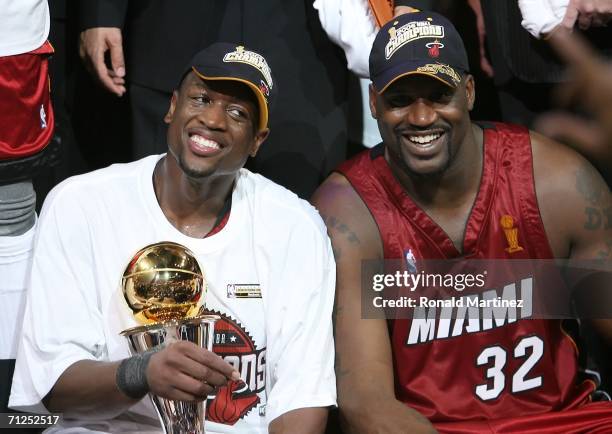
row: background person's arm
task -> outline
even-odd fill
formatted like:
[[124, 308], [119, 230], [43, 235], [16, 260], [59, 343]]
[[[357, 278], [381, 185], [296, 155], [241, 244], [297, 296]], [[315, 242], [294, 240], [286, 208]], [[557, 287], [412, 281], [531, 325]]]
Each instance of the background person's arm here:
[[569, 80], [558, 87], [559, 102], [563, 107], [580, 106], [588, 111], [594, 118], [589, 119], [567, 112], [558, 111], [545, 114], [537, 120], [536, 129], [545, 135], [560, 141], [576, 149], [598, 168], [608, 185], [612, 185], [612, 103], [612, 62], [603, 60], [598, 54], [583, 38], [560, 28], [551, 35], [549, 43], [567, 64], [571, 74]]
[[317, 10], [321, 24], [329, 38], [336, 44], [344, 50], [348, 69], [363, 78], [369, 76], [368, 58], [374, 38], [378, 30], [375, 19], [366, 0], [314, 0], [313, 7]]
[[361, 319], [361, 259], [382, 259], [382, 246], [376, 225], [366, 207], [345, 178], [334, 173], [317, 191], [311, 200], [320, 211], [327, 225], [332, 242], [337, 268], [336, 301], [334, 316], [335, 321], [336, 373], [338, 392], [338, 401], [342, 424], [348, 433], [423, 433], [436, 431], [426, 418], [397, 400], [395, 396], [393, 365], [391, 347], [386, 320]]

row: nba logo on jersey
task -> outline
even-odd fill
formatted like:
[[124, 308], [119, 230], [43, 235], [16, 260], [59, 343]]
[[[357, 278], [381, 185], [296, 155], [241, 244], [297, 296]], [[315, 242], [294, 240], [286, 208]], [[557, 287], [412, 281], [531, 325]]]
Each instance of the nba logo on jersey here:
[[41, 104], [40, 108], [40, 112], [39, 112], [41, 124], [41, 129], [45, 129], [47, 126], [46, 117], [46, 113], [44, 107], [45, 106]]
[[227, 297], [240, 299], [241, 298], [261, 298], [261, 289], [259, 284], [227, 284]]
[[407, 270], [410, 273], [416, 273], [417, 271], [416, 263], [416, 259], [411, 249], [408, 249], [405, 253], [405, 258], [406, 262]]

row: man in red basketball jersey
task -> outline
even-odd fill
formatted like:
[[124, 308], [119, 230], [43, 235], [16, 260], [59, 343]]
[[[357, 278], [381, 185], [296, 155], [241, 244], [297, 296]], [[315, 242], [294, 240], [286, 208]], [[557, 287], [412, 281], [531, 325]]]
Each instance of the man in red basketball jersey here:
[[[334, 248], [337, 265], [336, 334], [336, 370], [341, 418], [352, 433], [405, 433], [430, 432], [465, 433], [543, 433], [612, 432], [612, 405], [608, 402], [590, 402], [595, 383], [578, 380], [577, 348], [557, 320], [521, 319], [486, 329], [480, 319], [450, 330], [437, 322], [428, 334], [415, 329], [416, 319], [362, 319], [362, 260], [403, 259], [409, 265], [424, 259], [540, 259], [567, 258], [573, 260], [610, 259], [612, 247], [610, 228], [610, 191], [596, 170], [575, 152], [518, 126], [499, 124], [473, 124], [469, 114], [475, 99], [475, 89], [462, 40], [450, 22], [436, 13], [414, 13], [398, 16], [379, 31], [370, 56], [370, 104], [373, 117], [377, 119], [383, 143], [340, 166], [316, 192], [313, 201], [325, 217]], [[597, 320], [592, 323], [609, 338], [612, 334], [609, 320]]]

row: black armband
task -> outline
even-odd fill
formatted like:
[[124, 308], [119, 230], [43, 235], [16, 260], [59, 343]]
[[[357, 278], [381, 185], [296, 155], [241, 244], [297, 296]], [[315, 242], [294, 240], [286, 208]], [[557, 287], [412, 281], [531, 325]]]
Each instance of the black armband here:
[[143, 398], [149, 391], [149, 385], [146, 376], [146, 372], [148, 364], [152, 355], [160, 349], [156, 347], [123, 360], [118, 367], [116, 375], [116, 383], [120, 391], [130, 398], [137, 399]]

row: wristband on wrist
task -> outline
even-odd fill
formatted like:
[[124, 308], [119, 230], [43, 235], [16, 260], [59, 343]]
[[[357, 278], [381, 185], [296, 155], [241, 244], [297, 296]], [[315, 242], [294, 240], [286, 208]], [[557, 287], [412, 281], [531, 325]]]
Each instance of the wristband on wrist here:
[[142, 399], [149, 391], [149, 385], [146, 376], [146, 372], [148, 364], [152, 355], [159, 351], [159, 346], [151, 349], [123, 360], [118, 367], [116, 375], [116, 383], [119, 390], [127, 396], [134, 399]]

